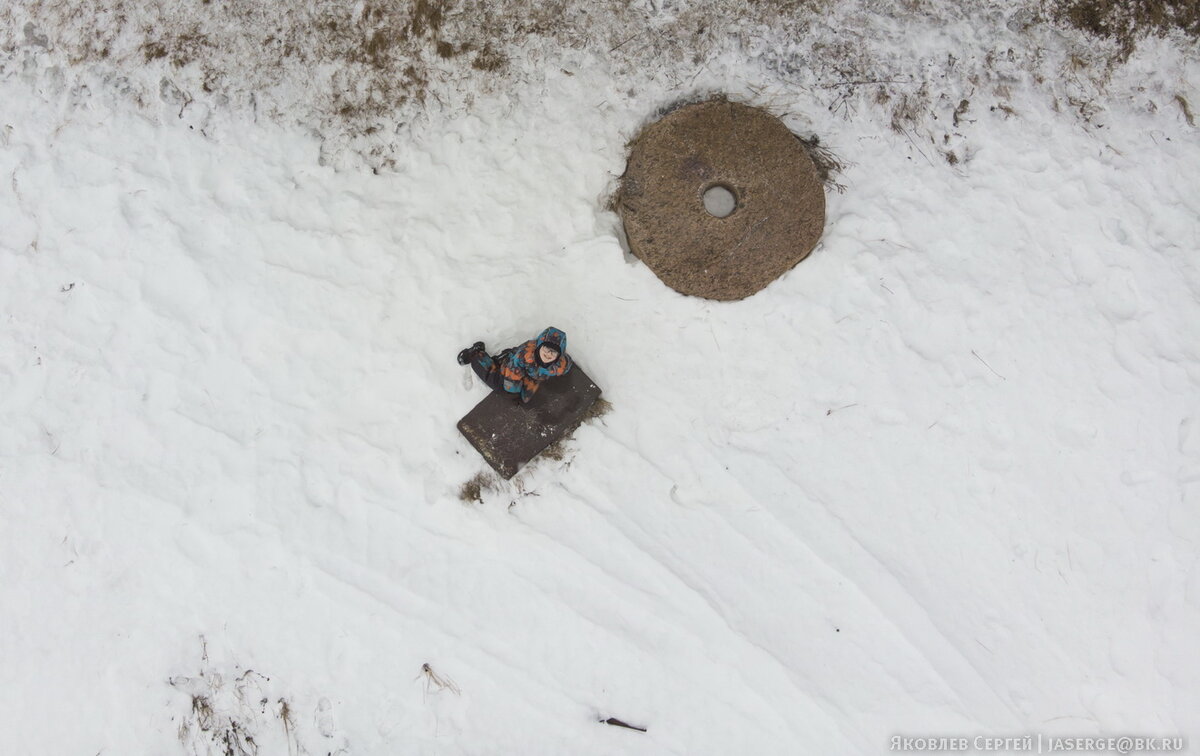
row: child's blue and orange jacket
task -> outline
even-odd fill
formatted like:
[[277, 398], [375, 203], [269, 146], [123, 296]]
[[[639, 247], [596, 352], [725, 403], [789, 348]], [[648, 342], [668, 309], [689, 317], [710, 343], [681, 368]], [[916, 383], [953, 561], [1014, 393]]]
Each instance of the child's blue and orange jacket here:
[[[569, 372], [573, 364], [566, 351], [567, 342], [565, 333], [557, 328], [549, 327], [542, 331], [537, 338], [507, 350], [499, 355], [496, 363], [503, 380], [503, 387], [506, 392], [520, 394], [522, 402], [528, 402], [544, 380], [564, 375]], [[542, 345], [553, 345], [559, 353], [558, 359], [546, 365], [541, 364], [538, 358], [538, 351]]]

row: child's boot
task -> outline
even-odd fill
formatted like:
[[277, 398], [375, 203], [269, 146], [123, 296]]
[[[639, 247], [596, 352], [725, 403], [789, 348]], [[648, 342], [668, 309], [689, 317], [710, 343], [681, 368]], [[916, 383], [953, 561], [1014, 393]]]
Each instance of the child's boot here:
[[457, 357], [458, 364], [463, 365], [469, 364], [475, 355], [486, 351], [484, 343], [480, 342], [475, 342], [472, 346], [460, 351]]

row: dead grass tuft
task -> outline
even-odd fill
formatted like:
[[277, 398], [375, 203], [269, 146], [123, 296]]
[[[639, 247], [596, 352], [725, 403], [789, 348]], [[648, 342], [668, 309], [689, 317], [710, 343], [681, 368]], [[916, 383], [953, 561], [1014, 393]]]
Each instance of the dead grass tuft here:
[[196, 719], [196, 723], [201, 731], [208, 732], [212, 730], [214, 722], [214, 713], [209, 699], [205, 696], [197, 695], [193, 695], [191, 700], [192, 704], [192, 711]]
[[167, 57], [168, 53], [166, 47], [160, 42], [147, 42], [142, 44], [141, 49], [144, 55], [144, 59], [148, 62]]
[[472, 68], [479, 71], [494, 72], [501, 70], [508, 64], [508, 58], [504, 54], [497, 51], [490, 46], [486, 46], [477, 54], [472, 62]]
[[497, 486], [496, 478], [490, 473], [481, 471], [461, 485], [459, 499], [465, 503], [483, 503], [483, 493], [496, 490]]
[[927, 86], [923, 86], [915, 92], [903, 92], [894, 98], [890, 125], [893, 131], [899, 134], [906, 134], [920, 124], [931, 107], [931, 100]]
[[561, 461], [566, 457], [568, 450], [564, 439], [559, 439], [541, 452], [538, 456], [554, 461]]
[[461, 695], [461, 690], [452, 678], [446, 676], [435, 671], [429, 663], [424, 663], [421, 668], [418, 678], [424, 678], [425, 682], [425, 692], [428, 693], [432, 691], [439, 692], [443, 690], [447, 690], [456, 695]]
[[970, 108], [970, 103], [969, 99], [963, 98], [955, 109], [952, 116], [952, 120], [954, 127], [958, 127]]
[[1174, 99], [1180, 107], [1189, 126], [1195, 127], [1195, 121], [1188, 100], [1181, 94], [1176, 93]]
[[843, 161], [829, 149], [822, 145], [818, 136], [814, 134], [806, 138], [797, 134], [796, 137], [803, 147], [815, 166], [818, 175], [824, 185], [841, 193], [845, 191], [845, 186], [836, 181], [836, 177], [846, 168]]
[[417, 0], [413, 5], [412, 15], [407, 27], [408, 34], [413, 38], [436, 37], [440, 31], [443, 23], [445, 3], [435, 0]]
[[602, 397], [598, 397], [584, 414], [581, 419], [581, 423], [589, 422], [603, 417], [611, 411], [613, 407], [612, 403]]
[[278, 701], [280, 708], [278, 715], [284, 729], [286, 736], [290, 739], [294, 737], [295, 727], [290, 706], [286, 699], [280, 698]]

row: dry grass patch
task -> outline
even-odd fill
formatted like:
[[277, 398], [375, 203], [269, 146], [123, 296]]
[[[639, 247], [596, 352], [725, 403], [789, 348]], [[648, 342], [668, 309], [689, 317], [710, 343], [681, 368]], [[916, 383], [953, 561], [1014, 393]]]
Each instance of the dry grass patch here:
[[481, 471], [460, 486], [459, 497], [463, 503], [483, 503], [483, 493], [496, 490], [499, 482], [495, 475], [489, 472]]
[[1163, 35], [1177, 30], [1194, 40], [1200, 38], [1200, 3], [1195, 0], [1056, 0], [1051, 7], [1051, 15], [1094, 36], [1115, 41], [1118, 46], [1120, 58], [1124, 60], [1135, 50], [1138, 42], [1149, 35]]

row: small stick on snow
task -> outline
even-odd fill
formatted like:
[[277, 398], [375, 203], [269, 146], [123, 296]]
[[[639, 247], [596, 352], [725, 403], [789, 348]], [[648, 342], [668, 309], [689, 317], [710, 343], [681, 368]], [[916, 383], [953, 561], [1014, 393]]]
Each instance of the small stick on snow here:
[[844, 81], [830, 84], [816, 85], [820, 89], [828, 89], [846, 86], [856, 86], [873, 84], [894, 83], [911, 83], [911, 82], [900, 80], [857, 80], [855, 81]]
[[932, 166], [934, 165], [933, 161], [925, 153], [920, 147], [917, 142], [909, 132], [908, 130], [901, 127], [901, 132], [910, 142], [910, 143], [917, 151]]
[[610, 49], [610, 53], [615, 51], [634, 39], [635, 39], [645, 33], [645, 30], [642, 31], [627, 38], [622, 42]]
[[828, 416], [832, 414], [837, 411], [838, 411], [858, 405], [856, 403], [852, 403], [838, 408], [828, 409], [826, 415]]
[[970, 353], [974, 356], [992, 372], [1003, 380], [1006, 380], [1006, 378], [997, 372], [982, 358], [972, 349]]
[[629, 724], [617, 718], [610, 717], [610, 718], [599, 720], [603, 723], [610, 725], [647, 733], [647, 728], [640, 727]]

